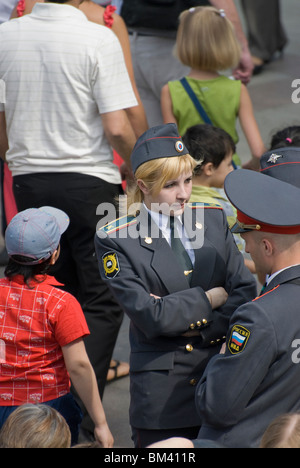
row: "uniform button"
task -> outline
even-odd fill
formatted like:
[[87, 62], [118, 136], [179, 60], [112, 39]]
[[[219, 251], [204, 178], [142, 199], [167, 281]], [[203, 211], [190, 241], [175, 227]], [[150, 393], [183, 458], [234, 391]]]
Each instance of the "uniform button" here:
[[195, 386], [197, 384], [198, 380], [194, 378], [192, 379], [191, 379], [189, 383], [191, 384], [189, 385]]
[[206, 325], [208, 323], [206, 319], [203, 319], [202, 321], [203, 325]]
[[201, 327], [202, 324], [201, 321], [197, 321], [197, 327]]
[[210, 344], [213, 345], [215, 344], [215, 341], [210, 341]]
[[190, 323], [190, 328], [192, 331], [195, 327], [195, 324], [193, 323], [191, 325]]
[[186, 350], [189, 352], [192, 352], [193, 350], [193, 346], [191, 344], [187, 344], [186, 346]]

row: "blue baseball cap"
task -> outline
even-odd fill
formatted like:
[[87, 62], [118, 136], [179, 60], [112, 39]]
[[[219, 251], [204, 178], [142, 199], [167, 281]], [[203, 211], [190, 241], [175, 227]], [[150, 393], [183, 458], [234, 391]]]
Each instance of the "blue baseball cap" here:
[[28, 258], [28, 260], [20, 261], [16, 262], [25, 265], [35, 265], [41, 263], [51, 257], [59, 245], [61, 236], [67, 229], [70, 221], [66, 213], [56, 208], [48, 206], [44, 206], [39, 208], [31, 208], [20, 212], [13, 217], [6, 230], [5, 235], [5, 240], [7, 252], [9, 257], [16, 256], [22, 256]]

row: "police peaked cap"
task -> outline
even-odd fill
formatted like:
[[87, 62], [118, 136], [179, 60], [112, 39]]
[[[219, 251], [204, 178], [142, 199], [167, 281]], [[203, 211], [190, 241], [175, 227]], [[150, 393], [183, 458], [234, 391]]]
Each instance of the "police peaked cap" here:
[[283, 181], [287, 182], [300, 188], [300, 147], [283, 147], [285, 148], [278, 149], [265, 153], [261, 158], [260, 164], [262, 173]]
[[230, 201], [237, 209], [237, 221], [231, 230], [234, 233], [241, 233], [253, 230], [283, 234], [293, 234], [300, 233], [300, 189], [290, 184], [258, 172], [240, 169], [231, 173], [226, 177], [224, 186], [227, 196]]
[[170, 123], [150, 128], [150, 129], [140, 136], [135, 145], [131, 157], [131, 163], [134, 174], [140, 165], [151, 160], [170, 157], [178, 157], [189, 153], [178, 133], [177, 125], [173, 123]]

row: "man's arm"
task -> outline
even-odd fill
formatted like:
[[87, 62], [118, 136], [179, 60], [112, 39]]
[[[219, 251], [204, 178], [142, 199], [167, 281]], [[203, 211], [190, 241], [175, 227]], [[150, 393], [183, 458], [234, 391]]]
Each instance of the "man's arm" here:
[[130, 123], [126, 114], [125, 110], [116, 110], [118, 111], [109, 112], [101, 114], [102, 121], [105, 133], [108, 140], [111, 145], [117, 152], [122, 158], [128, 167], [131, 168], [130, 158], [136, 139], [133, 129]]
[[8, 141], [6, 129], [6, 123], [5, 114], [4, 112], [0, 112], [0, 156], [5, 162], [6, 153], [9, 147], [8, 145]]
[[245, 85], [250, 81], [254, 67], [248, 45], [247, 39], [244, 33], [240, 18], [237, 9], [235, 5], [234, 0], [210, 0], [210, 3], [216, 8], [220, 9], [224, 9], [229, 20], [232, 22], [236, 32], [237, 37], [241, 45], [242, 51], [240, 62], [236, 70], [234, 70], [234, 74], [235, 78], [241, 80]]
[[[277, 341], [274, 328], [264, 309], [259, 304], [259, 300], [242, 305], [237, 309], [232, 317], [227, 335], [225, 354], [220, 354], [213, 357], [208, 364], [196, 390], [196, 406], [203, 425], [223, 430], [238, 423], [242, 419], [245, 409], [268, 372], [271, 364], [275, 360], [277, 349]], [[235, 330], [243, 330], [244, 336], [244, 344], [232, 348], [233, 342], [233, 334]], [[220, 351], [224, 352], [224, 348]]]

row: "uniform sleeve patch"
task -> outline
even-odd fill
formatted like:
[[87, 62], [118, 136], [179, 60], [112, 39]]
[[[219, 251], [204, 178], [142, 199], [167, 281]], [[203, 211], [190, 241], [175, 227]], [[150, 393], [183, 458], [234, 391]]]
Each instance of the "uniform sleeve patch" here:
[[244, 327], [240, 325], [234, 325], [231, 332], [230, 338], [228, 344], [228, 348], [232, 355], [233, 354], [238, 354], [242, 352], [245, 348], [247, 343], [250, 336], [250, 331], [248, 330]]
[[120, 270], [119, 260], [116, 252], [108, 252], [102, 256], [103, 265], [104, 271], [106, 278], [110, 279], [114, 278], [119, 274]]

